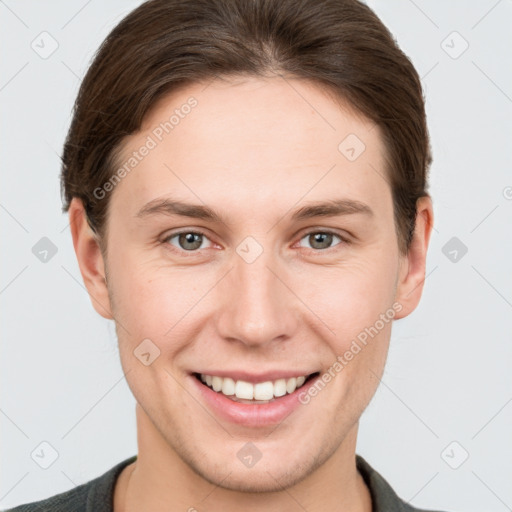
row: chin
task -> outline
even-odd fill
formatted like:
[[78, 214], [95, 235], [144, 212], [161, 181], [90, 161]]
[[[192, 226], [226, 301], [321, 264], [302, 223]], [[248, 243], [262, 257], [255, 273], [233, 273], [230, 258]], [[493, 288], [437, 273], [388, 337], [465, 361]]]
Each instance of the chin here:
[[300, 453], [292, 449], [289, 453], [294, 454], [285, 461], [282, 457], [263, 457], [251, 467], [246, 467], [236, 456], [231, 463], [226, 464], [227, 456], [220, 454], [210, 455], [214, 460], [206, 458], [186, 461], [198, 475], [211, 484], [224, 489], [238, 492], [251, 493], [278, 492], [296, 485], [315, 471], [327, 459], [328, 455], [314, 457], [312, 454]]
[[[246, 493], [255, 493], [278, 492], [293, 486], [305, 478], [312, 471], [307, 471], [303, 468], [286, 468], [281, 464], [270, 468], [263, 466], [259, 468], [242, 469], [238, 468], [232, 470], [227, 477], [219, 478], [219, 474], [211, 475], [201, 475], [211, 483], [221, 488], [228, 490]], [[230, 469], [224, 468], [224, 474]]]

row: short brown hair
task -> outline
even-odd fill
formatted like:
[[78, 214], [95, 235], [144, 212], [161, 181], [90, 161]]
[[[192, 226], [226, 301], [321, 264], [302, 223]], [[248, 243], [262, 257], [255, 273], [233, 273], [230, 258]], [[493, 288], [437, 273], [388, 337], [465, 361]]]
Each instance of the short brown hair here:
[[395, 225], [401, 252], [407, 253], [415, 226], [417, 198], [427, 195], [427, 174], [431, 161], [430, 147], [421, 82], [413, 65], [397, 45], [391, 34], [369, 7], [355, 0], [151, 0], [142, 4], [126, 16], [104, 40], [83, 80], [74, 106], [73, 117], [63, 150], [61, 178], [63, 212], [67, 212], [72, 198], [77, 196], [83, 202], [89, 224], [106, 250], [106, 226], [109, 198], [99, 199], [92, 192], [110, 179], [116, 166], [116, 153], [124, 137], [138, 131], [151, 107], [163, 96], [187, 84], [229, 75], [264, 76], [282, 75], [306, 79], [328, 88], [339, 98], [379, 126], [387, 152], [386, 178], [390, 185], [393, 197]]

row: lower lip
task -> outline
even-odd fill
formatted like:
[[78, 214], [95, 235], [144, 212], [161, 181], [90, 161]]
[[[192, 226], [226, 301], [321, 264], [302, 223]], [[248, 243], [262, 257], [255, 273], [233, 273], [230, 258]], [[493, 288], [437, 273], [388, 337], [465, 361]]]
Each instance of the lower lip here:
[[319, 375], [307, 381], [304, 385], [293, 392], [282, 397], [277, 398], [272, 402], [260, 404], [249, 404], [236, 402], [227, 397], [220, 392], [216, 392], [198, 380], [194, 375], [189, 375], [192, 381], [192, 385], [196, 387], [202, 398], [216, 415], [229, 422], [250, 427], [260, 427], [274, 425], [280, 423], [296, 409], [302, 404], [299, 400], [299, 396], [315, 383], [320, 376]]

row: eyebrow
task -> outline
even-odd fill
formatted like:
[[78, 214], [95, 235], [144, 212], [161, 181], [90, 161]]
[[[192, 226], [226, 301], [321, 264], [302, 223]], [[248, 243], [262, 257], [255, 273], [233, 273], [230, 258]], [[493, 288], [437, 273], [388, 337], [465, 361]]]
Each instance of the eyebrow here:
[[316, 217], [323, 217], [356, 214], [363, 214], [371, 217], [375, 214], [372, 209], [366, 204], [356, 200], [346, 199], [335, 199], [335, 200], [313, 203], [297, 210], [292, 216], [292, 220], [298, 221]]
[[[174, 200], [170, 198], [158, 198], [145, 204], [134, 217], [141, 218], [157, 215], [165, 215], [170, 216], [175, 215], [192, 218], [221, 223], [225, 222], [221, 215], [217, 213], [212, 209], [206, 206], [197, 204], [192, 204]], [[374, 216], [373, 210], [366, 204], [356, 200], [346, 199], [335, 199], [326, 201], [313, 202], [295, 211], [292, 215], [291, 220], [296, 221], [300, 221], [318, 217], [329, 217], [353, 214], [363, 214], [371, 217]]]

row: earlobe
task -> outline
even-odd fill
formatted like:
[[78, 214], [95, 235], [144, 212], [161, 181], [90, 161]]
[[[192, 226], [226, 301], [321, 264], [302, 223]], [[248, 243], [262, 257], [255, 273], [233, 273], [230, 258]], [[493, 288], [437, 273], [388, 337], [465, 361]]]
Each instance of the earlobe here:
[[420, 300], [422, 293], [424, 284], [426, 268], [426, 256], [433, 224], [433, 213], [432, 202], [430, 196], [422, 196], [417, 201], [417, 213], [414, 233], [408, 253], [402, 257], [399, 273], [399, 279], [396, 294], [396, 301], [402, 305], [400, 313], [395, 316], [395, 319], [406, 317], [416, 308]]
[[75, 251], [81, 274], [94, 308], [101, 316], [107, 319], [113, 319], [107, 285], [105, 279], [105, 266], [98, 241], [95, 234], [90, 227], [87, 221], [85, 211], [81, 200], [75, 197], [70, 203], [69, 212], [70, 227]]

